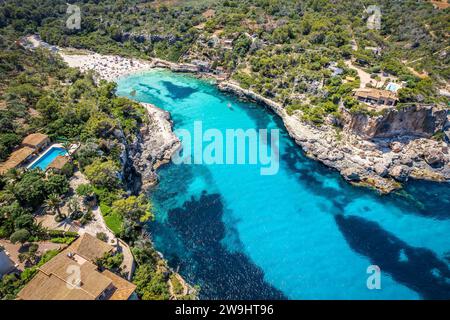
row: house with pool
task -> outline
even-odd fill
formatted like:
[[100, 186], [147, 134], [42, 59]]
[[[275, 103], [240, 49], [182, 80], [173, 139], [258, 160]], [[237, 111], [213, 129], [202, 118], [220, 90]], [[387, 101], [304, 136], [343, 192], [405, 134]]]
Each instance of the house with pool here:
[[53, 144], [41, 154], [33, 161], [27, 166], [27, 169], [36, 169], [38, 168], [44, 171], [46, 171], [51, 169], [56, 171], [61, 170], [64, 165], [69, 162], [68, 151], [64, 148], [63, 148], [61, 144]]
[[0, 174], [3, 174], [12, 169], [23, 167], [30, 169], [38, 168], [44, 171], [51, 170], [57, 171], [61, 170], [64, 165], [69, 162], [69, 153], [73, 153], [76, 149], [77, 146], [71, 146], [70, 150], [66, 150], [61, 144], [52, 144], [51, 141], [47, 135], [40, 133], [34, 133], [25, 137], [22, 142], [20, 147], [12, 152], [9, 158], [4, 162], [0, 164]]

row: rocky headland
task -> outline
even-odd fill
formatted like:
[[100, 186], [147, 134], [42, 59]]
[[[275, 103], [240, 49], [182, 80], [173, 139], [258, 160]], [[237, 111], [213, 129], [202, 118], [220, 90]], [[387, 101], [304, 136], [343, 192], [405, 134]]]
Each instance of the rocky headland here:
[[181, 143], [177, 136], [172, 132], [172, 123], [169, 112], [163, 110], [151, 104], [145, 103], [141, 103], [146, 109], [148, 122], [141, 128], [139, 136], [133, 145], [132, 151], [130, 155], [135, 169], [141, 176], [142, 189], [146, 190], [150, 187], [157, 183], [158, 179], [156, 172], [159, 167], [164, 164], [169, 162], [173, 154], [181, 147]]
[[222, 82], [217, 85], [222, 91], [229, 92], [265, 105], [281, 117], [290, 135], [303, 149], [307, 156], [339, 171], [345, 179], [353, 184], [372, 187], [383, 193], [388, 193], [396, 189], [401, 188], [401, 184], [410, 178], [438, 181], [450, 181], [450, 156], [448, 143], [443, 140], [439, 141], [431, 138], [436, 134], [446, 129], [449, 125], [448, 110], [434, 106], [424, 106], [414, 105], [400, 109], [393, 108], [385, 111], [382, 115], [372, 116], [365, 114], [352, 114], [342, 109], [343, 117], [336, 126], [337, 120], [330, 117], [326, 123], [319, 127], [301, 120], [301, 112], [297, 111], [290, 116], [281, 105], [249, 90], [242, 89], [237, 84], [230, 82]]

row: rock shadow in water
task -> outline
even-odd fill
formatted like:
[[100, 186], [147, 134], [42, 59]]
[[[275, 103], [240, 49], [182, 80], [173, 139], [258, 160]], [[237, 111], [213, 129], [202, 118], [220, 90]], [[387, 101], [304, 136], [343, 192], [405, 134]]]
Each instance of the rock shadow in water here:
[[[326, 167], [325, 165], [313, 160], [307, 158], [303, 153], [300, 146], [297, 146], [294, 142], [290, 143], [288, 142], [282, 155], [280, 156], [282, 161], [293, 174], [298, 175], [298, 179], [302, 181], [302, 185], [315, 194], [330, 199], [341, 199], [342, 203], [346, 203], [343, 198], [342, 200], [343, 193], [341, 189], [345, 188], [344, 182], [333, 169]], [[339, 189], [324, 186], [322, 182], [319, 178], [326, 179], [338, 179]], [[286, 139], [290, 139], [288, 136]]]
[[141, 94], [145, 94], [155, 96], [161, 95], [161, 91], [160, 90], [149, 85], [143, 83], [139, 83], [138, 85], [139, 87], [138, 91], [139, 90]]
[[225, 236], [225, 227], [222, 221], [224, 207], [219, 194], [208, 194], [204, 192], [198, 200], [194, 199], [185, 202], [183, 206], [169, 211], [168, 216], [168, 227], [175, 229], [180, 237], [192, 260], [185, 264], [182, 273], [193, 279], [199, 279], [201, 287], [201, 298], [210, 299], [286, 299], [282, 292], [265, 282], [263, 271], [251, 261], [245, 254], [238, 252], [230, 252], [222, 245], [221, 241]]
[[174, 100], [182, 100], [187, 98], [192, 94], [198, 91], [198, 89], [190, 87], [191, 86], [183, 86], [177, 85], [173, 83], [170, 81], [160, 81], [161, 84], [168, 90], [170, 97]]
[[[327, 167], [320, 162], [309, 159], [304, 156], [300, 146], [295, 145], [293, 142], [285, 147], [285, 151], [281, 156], [282, 161], [293, 174], [297, 174], [302, 181], [302, 184], [317, 195], [325, 197], [344, 206], [357, 198], [366, 196], [379, 197], [376, 192], [368, 188], [352, 186], [347, 182], [333, 169]], [[405, 214], [412, 214], [436, 219], [445, 220], [450, 218], [450, 210], [448, 210], [450, 203], [450, 183], [441, 183], [426, 181], [415, 181], [411, 180], [406, 184], [404, 189], [384, 196], [383, 201], [391, 204], [402, 209]], [[340, 189], [325, 187], [319, 179], [320, 175], [326, 179], [336, 179]]]
[[413, 247], [409, 245], [392, 234], [381, 228], [378, 224], [356, 216], [351, 216], [335, 215], [335, 220], [341, 232], [351, 248], [355, 251], [369, 258], [372, 264], [379, 266], [382, 273], [385, 272], [390, 274], [394, 280], [404, 285], [417, 292], [425, 299], [450, 299], [450, 271], [446, 263], [442, 261], [431, 251], [425, 248]]

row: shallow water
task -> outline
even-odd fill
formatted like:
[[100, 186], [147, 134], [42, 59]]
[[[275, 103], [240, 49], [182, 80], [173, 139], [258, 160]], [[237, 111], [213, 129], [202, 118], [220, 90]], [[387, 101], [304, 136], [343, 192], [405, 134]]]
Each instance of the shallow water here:
[[[301, 150], [289, 136], [279, 118], [264, 108], [252, 103], [238, 101], [235, 97], [223, 94], [207, 81], [163, 70], [155, 70], [118, 79], [118, 94], [140, 101], [152, 103], [170, 112], [176, 129], [194, 130], [194, 121], [201, 120], [204, 128], [216, 128], [223, 132], [230, 128], [267, 128], [280, 130], [280, 167], [277, 175], [260, 175], [260, 165], [166, 165], [159, 172], [161, 182], [151, 193], [157, 220], [149, 224], [157, 248], [187, 280], [201, 286], [201, 298], [220, 299], [450, 299], [450, 184], [410, 182], [405, 190], [388, 196], [380, 196], [373, 191], [350, 186], [335, 171], [305, 157]], [[368, 290], [366, 282], [370, 275], [366, 271], [369, 265], [378, 265], [381, 269], [381, 289]], [[135, 89], [136, 95], [129, 95]]]

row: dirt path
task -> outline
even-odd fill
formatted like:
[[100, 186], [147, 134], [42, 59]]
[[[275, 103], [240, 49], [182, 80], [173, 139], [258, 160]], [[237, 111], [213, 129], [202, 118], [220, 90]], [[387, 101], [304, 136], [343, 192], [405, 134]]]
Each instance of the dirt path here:
[[351, 60], [346, 60], [345, 63], [349, 68], [356, 70], [358, 75], [360, 79], [360, 88], [364, 88], [369, 84], [376, 88], [381, 88], [387, 80], [393, 81], [397, 80], [397, 78], [393, 76], [386, 77], [381, 74], [377, 74], [379, 75], [380, 79], [379, 81], [371, 78], [370, 74], [362, 69], [354, 65]]
[[[128, 245], [123, 241], [116, 237], [112, 231], [108, 228], [98, 205], [97, 205], [92, 208], [93, 220], [83, 226], [79, 226], [78, 232], [80, 235], [87, 233], [95, 237], [99, 233], [103, 233], [107, 235], [108, 239], [108, 244], [113, 246], [117, 246], [118, 251], [123, 254], [124, 258], [121, 267], [123, 272], [130, 281], [134, 271], [135, 265], [134, 258]], [[70, 186], [74, 191], [80, 185], [90, 183], [87, 179], [80, 171], [76, 171], [74, 175], [70, 181]]]

